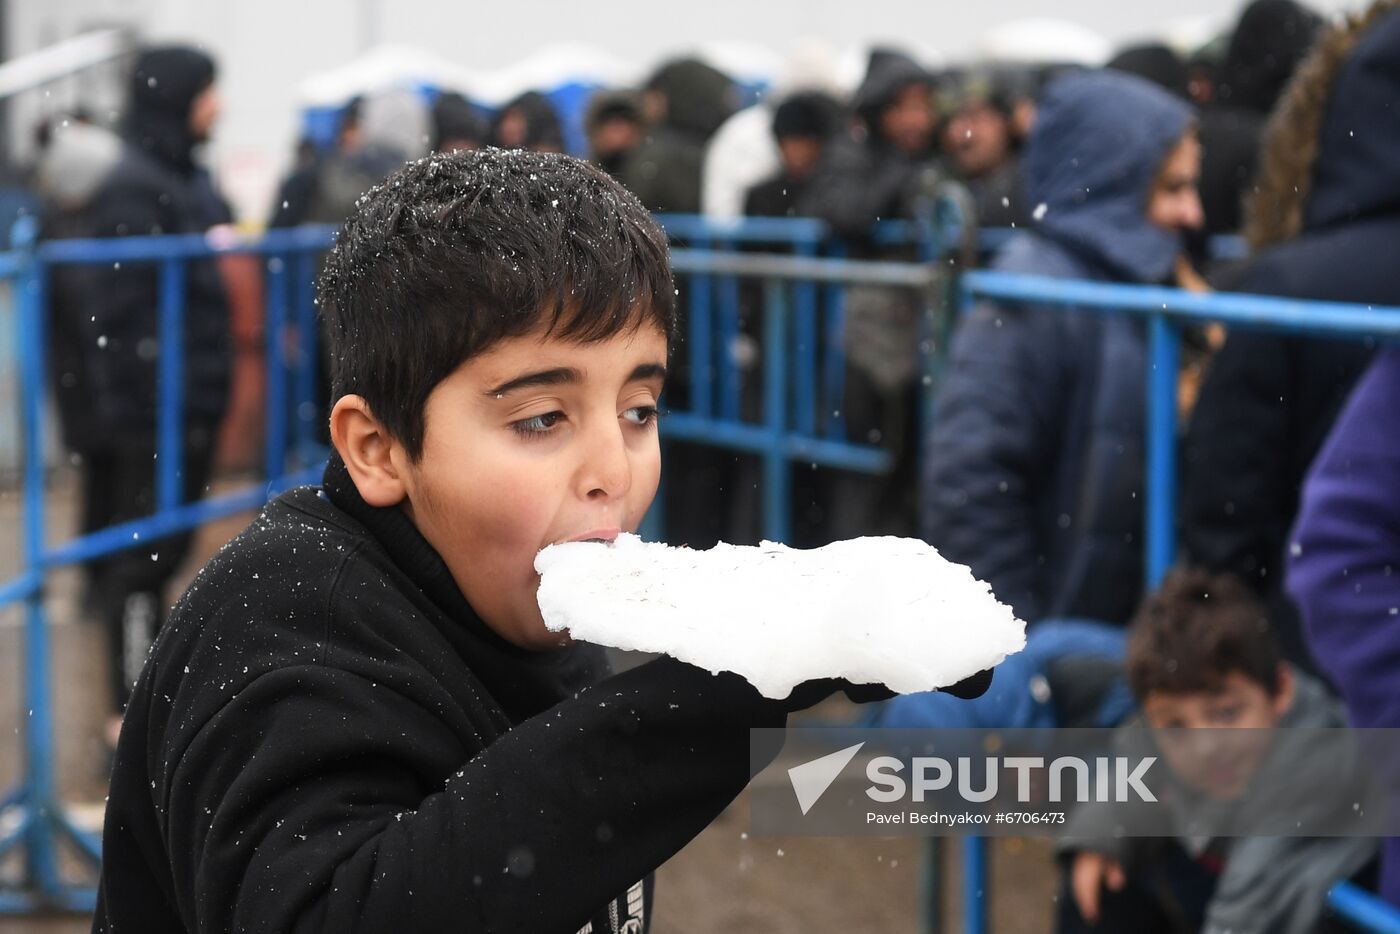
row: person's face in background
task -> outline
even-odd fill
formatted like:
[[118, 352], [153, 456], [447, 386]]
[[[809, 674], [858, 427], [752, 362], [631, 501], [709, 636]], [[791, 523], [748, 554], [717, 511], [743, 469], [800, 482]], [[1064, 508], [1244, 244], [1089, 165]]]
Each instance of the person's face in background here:
[[1194, 131], [1185, 134], [1169, 153], [1160, 168], [1149, 197], [1147, 215], [1151, 222], [1167, 230], [1183, 232], [1200, 228], [1205, 221], [1198, 189], [1200, 170], [1201, 147]]
[[823, 141], [820, 137], [800, 136], [784, 136], [777, 141], [784, 174], [791, 179], [800, 181], [808, 179], [815, 169], [823, 150]]
[[902, 151], [913, 154], [924, 152], [929, 148], [935, 129], [935, 121], [931, 88], [924, 84], [911, 84], [902, 89], [893, 100], [881, 113], [879, 130], [883, 138]]
[[1154, 739], [1174, 773], [1196, 790], [1221, 801], [1237, 798], [1249, 784], [1272, 746], [1272, 728], [1276, 727], [1293, 703], [1295, 684], [1290, 669], [1281, 666], [1275, 691], [1237, 671], [1228, 672], [1216, 691], [1175, 694], [1153, 692], [1143, 700], [1142, 715], [1154, 732]]
[[191, 105], [188, 126], [192, 139], [198, 142], [204, 142], [208, 140], [221, 111], [221, 100], [215, 86], [211, 84], [196, 96]]
[[362, 137], [359, 122], [346, 122], [341, 126], [337, 138], [337, 147], [339, 151], [346, 153], [353, 153], [359, 149]]
[[1009, 158], [1012, 148], [1011, 130], [1008, 119], [1001, 111], [984, 101], [972, 101], [961, 107], [944, 128], [942, 135], [943, 148], [950, 155], [959, 171], [967, 177], [976, 178], [1000, 168]]
[[597, 159], [604, 161], [620, 157], [638, 146], [641, 141], [641, 126], [633, 120], [622, 117], [613, 117], [601, 121], [593, 128], [590, 139], [590, 145]]
[[510, 108], [502, 117], [498, 126], [497, 139], [497, 144], [503, 148], [510, 149], [523, 148], [528, 134], [528, 124], [524, 113], [518, 108]]

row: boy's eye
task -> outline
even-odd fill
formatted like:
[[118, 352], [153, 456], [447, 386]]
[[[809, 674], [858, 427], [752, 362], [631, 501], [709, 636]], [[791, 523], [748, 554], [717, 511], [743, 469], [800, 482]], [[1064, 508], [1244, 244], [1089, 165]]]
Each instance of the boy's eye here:
[[623, 417], [634, 424], [643, 426], [653, 424], [659, 417], [659, 412], [656, 406], [647, 405], [629, 408], [623, 413]]
[[519, 434], [527, 437], [540, 435], [549, 433], [554, 426], [564, 418], [564, 413], [554, 411], [528, 418], [512, 423], [511, 427]]
[[1216, 708], [1214, 712], [1214, 719], [1218, 722], [1230, 723], [1236, 720], [1242, 715], [1242, 710], [1239, 705], [1230, 705]]

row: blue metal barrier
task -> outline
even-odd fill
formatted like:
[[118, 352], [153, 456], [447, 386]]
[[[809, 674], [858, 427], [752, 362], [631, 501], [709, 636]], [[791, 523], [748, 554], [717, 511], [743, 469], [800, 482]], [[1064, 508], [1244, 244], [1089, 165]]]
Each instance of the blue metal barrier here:
[[[320, 467], [306, 462], [292, 468], [283, 437], [268, 433], [267, 482], [195, 503], [181, 502], [184, 347], [182, 336], [187, 261], [227, 253], [252, 253], [268, 258], [268, 422], [284, 424], [289, 397], [286, 376], [289, 367], [301, 375], [300, 389], [315, 382], [302, 371], [314, 364], [314, 334], [299, 338], [300, 360], [286, 359], [286, 316], [271, 314], [287, 305], [284, 269], [288, 258], [299, 258], [298, 274], [308, 277], [314, 268], [310, 258], [330, 247], [333, 229], [324, 227], [275, 232], [259, 240], [216, 245], [200, 235], [36, 242], [37, 224], [29, 217], [15, 225], [15, 252], [0, 255], [0, 277], [11, 281], [16, 301], [20, 373], [23, 505], [23, 561], [20, 576], [0, 586], [0, 607], [24, 600], [24, 679], [21, 709], [28, 712], [23, 737], [24, 770], [20, 785], [0, 799], [0, 815], [16, 817], [13, 828], [0, 838], [0, 856], [16, 849], [24, 853], [25, 888], [0, 891], [0, 914], [53, 910], [92, 910], [95, 890], [66, 882], [60, 868], [58, 841], [65, 840], [90, 862], [100, 861], [100, 841], [73, 824], [56, 795], [49, 634], [42, 589], [47, 571], [134, 547], [260, 505], [279, 489], [319, 478]], [[50, 546], [45, 540], [46, 521], [43, 405], [47, 385], [48, 274], [55, 265], [122, 263], [155, 264], [158, 278], [157, 332], [159, 337], [156, 481], [157, 510], [150, 516]], [[299, 313], [295, 324], [315, 331], [312, 317]]]

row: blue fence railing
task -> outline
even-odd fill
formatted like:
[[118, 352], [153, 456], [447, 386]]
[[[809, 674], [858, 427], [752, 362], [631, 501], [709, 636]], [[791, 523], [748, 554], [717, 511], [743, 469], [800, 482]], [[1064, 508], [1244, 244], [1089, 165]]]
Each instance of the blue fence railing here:
[[[72, 823], [57, 795], [49, 633], [44, 597], [45, 574], [55, 568], [101, 557], [247, 510], [265, 502], [272, 492], [320, 476], [317, 467], [290, 458], [284, 435], [269, 434], [265, 481], [237, 491], [191, 503], [181, 501], [185, 269], [189, 260], [223, 254], [257, 254], [267, 259], [268, 372], [271, 385], [266, 416], [269, 424], [285, 423], [288, 369], [307, 363], [289, 359], [287, 264], [297, 262], [308, 276], [315, 256], [330, 244], [328, 227], [277, 232], [259, 240], [218, 244], [200, 235], [36, 242], [37, 224], [28, 217], [15, 225], [14, 251], [0, 255], [0, 278], [9, 281], [15, 308], [21, 423], [22, 541], [20, 574], [0, 586], [0, 606], [24, 601], [22, 710], [28, 711], [23, 726], [23, 771], [17, 788], [0, 798], [0, 812], [7, 830], [0, 838], [0, 855], [22, 848], [26, 883], [21, 889], [0, 889], [0, 913], [28, 913], [41, 910], [91, 910], [96, 899], [93, 888], [65, 882], [58, 845], [65, 840], [93, 864], [100, 860], [100, 841]], [[52, 545], [47, 540], [44, 401], [47, 384], [50, 278], [55, 267], [115, 263], [152, 264], [158, 277], [156, 329], [160, 342], [155, 480], [157, 507], [152, 515]], [[314, 335], [308, 335], [295, 346], [314, 349]], [[294, 320], [304, 329], [312, 316], [303, 313]]]
[[[24, 723], [24, 771], [20, 786], [0, 801], [8, 832], [0, 840], [0, 854], [24, 849], [26, 888], [0, 892], [0, 912], [91, 908], [93, 892], [64, 882], [56, 845], [65, 839], [93, 861], [99, 858], [98, 842], [69, 822], [55, 791], [49, 645], [42, 590], [47, 572], [256, 507], [282, 488], [318, 477], [321, 450], [316, 444], [316, 332], [312, 285], [318, 255], [332, 243], [330, 228], [302, 228], [220, 245], [198, 235], [35, 243], [32, 224], [16, 229], [17, 250], [0, 254], [0, 278], [10, 283], [16, 304], [23, 452], [23, 566], [15, 579], [0, 584], [0, 606], [25, 602], [23, 708], [32, 712]], [[853, 283], [924, 291], [933, 309], [943, 296], [942, 263], [852, 261], [817, 221], [786, 219], [717, 224], [670, 216], [662, 222], [683, 246], [673, 250], [673, 263], [687, 290], [689, 316], [682, 355], [689, 361], [689, 405], [664, 421], [663, 437], [754, 453], [763, 460], [763, 533], [782, 540], [791, 526], [790, 475], [795, 463], [815, 463], [878, 475], [892, 467], [887, 450], [847, 441], [837, 410], [843, 370], [841, 299]], [[157, 314], [162, 349], [159, 376], [157, 510], [152, 516], [56, 544], [46, 542], [43, 399], [46, 385], [47, 280], [55, 266], [117, 262], [153, 264], [161, 286]], [[244, 489], [192, 503], [181, 502], [179, 486], [181, 351], [184, 263], [223, 253], [255, 254], [264, 260], [268, 382], [264, 478]], [[1171, 560], [1177, 353], [1180, 327], [1189, 321], [1222, 321], [1230, 325], [1384, 339], [1400, 337], [1400, 310], [1229, 295], [1201, 296], [1170, 289], [1085, 283], [975, 271], [962, 274], [955, 303], [983, 299], [1085, 308], [1145, 317], [1150, 333], [1146, 563], [1150, 582], [1158, 580]], [[990, 894], [985, 841], [974, 838], [963, 842], [965, 926], [971, 932], [985, 931]], [[757, 314], [763, 325], [757, 386], [746, 386], [734, 345], [741, 315], [739, 282], [762, 284]], [[1396, 912], [1352, 887], [1338, 886], [1331, 901], [1335, 911], [1369, 930], [1395, 930]], [[938, 256], [951, 235], [925, 223], [884, 227], [880, 242], [914, 244], [921, 255]], [[740, 397], [755, 389], [761, 414], [746, 413]], [[783, 246], [784, 254], [739, 252], [744, 246]]]

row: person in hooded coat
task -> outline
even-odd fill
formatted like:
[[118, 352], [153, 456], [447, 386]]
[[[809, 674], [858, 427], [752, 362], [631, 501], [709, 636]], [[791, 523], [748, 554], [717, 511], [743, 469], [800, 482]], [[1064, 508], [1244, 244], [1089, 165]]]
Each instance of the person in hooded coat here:
[[643, 142], [631, 154], [622, 168], [620, 179], [652, 212], [696, 214], [701, 210], [702, 174], [706, 142], [737, 108], [737, 91], [731, 79], [710, 65], [695, 59], [680, 59], [663, 64], [643, 88], [643, 108], [652, 124]]
[[558, 113], [548, 98], [538, 91], [528, 91], [515, 98], [499, 110], [491, 123], [490, 132], [491, 144], [504, 149], [522, 149], [541, 152], [564, 152], [563, 132]]
[[[1390, 260], [1400, 236], [1400, 183], [1393, 169], [1400, 159], [1400, 130], [1393, 119], [1400, 96], [1400, 7], [1392, 0], [1322, 38], [1277, 111], [1263, 150], [1258, 194], [1251, 203], [1247, 233], [1256, 252], [1234, 287], [1237, 291], [1308, 299], [1400, 306], [1400, 282]], [[1373, 355], [1372, 343], [1234, 329], [1210, 367], [1188, 429], [1184, 448], [1181, 511], [1182, 545], [1192, 561], [1215, 570], [1235, 573], [1251, 583], [1267, 602], [1287, 658], [1301, 668], [1318, 670], [1301, 632], [1297, 610], [1284, 591], [1289, 529], [1297, 512], [1303, 479], [1349, 393]]]
[[[816, 471], [811, 479], [822, 489], [812, 510], [816, 540], [833, 540], [870, 534], [915, 535], [917, 396], [920, 328], [927, 297], [907, 289], [855, 285], [845, 291], [843, 345], [847, 363], [840, 409], [850, 441], [882, 446], [895, 461], [890, 475], [878, 477], [835, 471]], [[941, 174], [933, 162], [936, 131], [933, 76], [908, 55], [879, 47], [871, 52], [865, 77], [852, 102], [856, 121], [849, 131], [837, 134], [825, 147], [821, 159], [795, 205], [795, 214], [823, 219], [856, 257], [915, 260], [915, 247], [876, 247], [870, 235], [879, 220], [914, 217], [919, 203], [930, 203]]]
[[358, 129], [353, 147], [331, 154], [322, 161], [303, 216], [296, 222], [307, 223], [340, 224], [354, 211], [358, 199], [370, 188], [407, 162], [426, 154], [433, 135], [431, 112], [418, 93], [404, 89], [389, 89], [365, 96], [359, 108]]
[[827, 148], [810, 186], [798, 204], [798, 214], [824, 219], [838, 235], [858, 239], [867, 238], [877, 220], [912, 216], [921, 174], [932, 164], [936, 125], [932, 99], [934, 77], [908, 55], [889, 49], [876, 49], [871, 52], [866, 74], [852, 101], [857, 123], [854, 132], [839, 135]]
[[[1079, 617], [1124, 624], [1141, 596], [1146, 344], [1143, 322], [1127, 317], [1036, 305], [983, 302], [970, 309], [955, 334], [945, 375], [938, 389], [922, 474], [924, 536], [950, 561], [967, 565], [1029, 624], [1048, 617]], [[1036, 204], [1034, 227], [1010, 240], [992, 262], [997, 271], [1106, 282], [1160, 283], [1168, 279], [1183, 245], [1182, 231], [1201, 224], [1201, 208], [1195, 188], [1198, 152], [1189, 105], [1144, 80], [1115, 72], [1088, 72], [1063, 76], [1048, 87], [1022, 161], [1029, 204]]]
[[431, 151], [448, 153], [466, 149], [476, 149], [484, 146], [490, 135], [489, 126], [473, 104], [463, 95], [453, 92], [442, 92], [434, 101], [431, 112], [433, 132]]
[[[146, 264], [65, 267], [54, 274], [54, 318], [72, 322], [79, 339], [71, 374], [56, 373], [61, 387], [69, 375], [82, 398], [60, 393], [65, 440], [82, 459], [82, 531], [89, 532], [148, 514], [154, 509], [159, 294], [157, 270]], [[93, 191], [49, 227], [64, 236], [97, 237], [200, 233], [231, 220], [229, 209], [193, 154], [206, 139], [218, 113], [214, 61], [197, 49], [174, 46], [148, 49], [137, 55], [119, 155]], [[187, 263], [184, 326], [183, 498], [186, 502], [200, 497], [209, 479], [216, 431], [226, 407], [230, 371], [229, 304], [219, 267], [213, 259]], [[190, 534], [170, 537], [99, 560], [91, 567], [90, 600], [112, 633], [112, 681], [116, 707], [121, 710], [164, 613], [163, 589], [189, 549]], [[109, 739], [115, 739], [116, 722], [109, 724]]]
[[1264, 124], [1296, 68], [1308, 53], [1322, 23], [1319, 16], [1293, 0], [1255, 0], [1245, 8], [1228, 43], [1215, 88], [1214, 99], [1201, 113], [1199, 133], [1202, 147], [1201, 196], [1206, 216], [1205, 234], [1238, 232], [1241, 225], [1244, 199], [1252, 188]]

